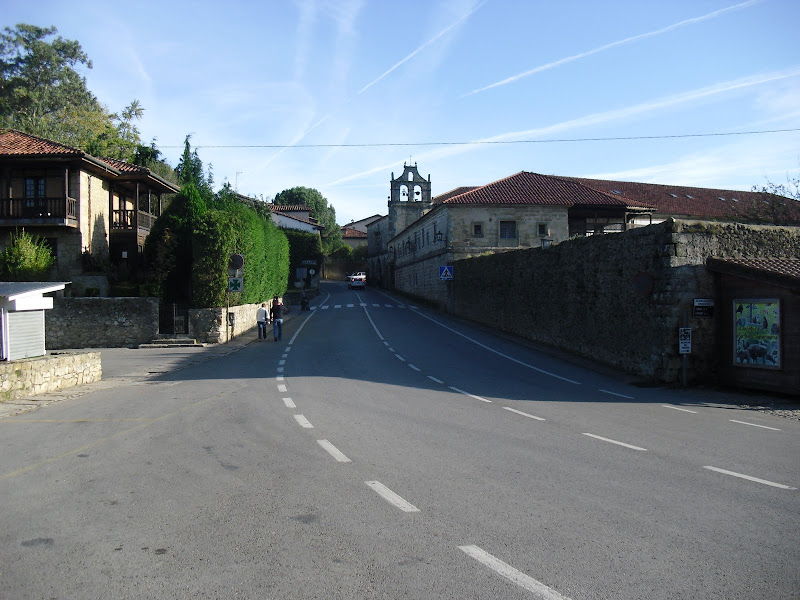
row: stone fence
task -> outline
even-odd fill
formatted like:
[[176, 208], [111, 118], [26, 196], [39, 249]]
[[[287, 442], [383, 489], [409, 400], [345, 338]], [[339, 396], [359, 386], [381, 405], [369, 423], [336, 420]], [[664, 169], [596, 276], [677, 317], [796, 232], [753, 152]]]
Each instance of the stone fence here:
[[36, 395], [99, 381], [102, 373], [100, 352], [85, 352], [83, 353], [70, 353], [52, 354], [45, 357], [8, 362], [0, 362], [0, 401], [6, 401], [25, 396]]
[[[153, 342], [159, 335], [159, 298], [55, 297], [53, 309], [45, 311], [46, 344], [47, 350], [86, 348], [137, 347], [141, 344]], [[189, 309], [189, 337], [203, 343], [226, 343], [233, 337], [245, 334], [256, 328], [256, 314], [260, 303], [228, 307]], [[234, 326], [229, 328], [227, 316], [228, 311], [234, 315]], [[269, 300], [267, 304], [269, 309], [273, 301]]]
[[584, 356], [659, 382], [679, 382], [683, 373], [678, 341], [678, 327], [692, 327], [692, 352], [688, 359], [689, 381], [715, 381], [714, 320], [691, 316], [694, 298], [715, 298], [714, 279], [704, 266], [708, 257], [800, 257], [800, 228], [676, 221], [671, 219], [662, 223], [622, 233], [571, 239], [550, 248], [515, 251], [455, 261], [453, 282], [449, 282], [444, 308], [461, 317]]
[[47, 349], [122, 347], [136, 347], [140, 344], [152, 342], [158, 334], [159, 318], [159, 298], [55, 297], [53, 309], [45, 311], [45, 344]]

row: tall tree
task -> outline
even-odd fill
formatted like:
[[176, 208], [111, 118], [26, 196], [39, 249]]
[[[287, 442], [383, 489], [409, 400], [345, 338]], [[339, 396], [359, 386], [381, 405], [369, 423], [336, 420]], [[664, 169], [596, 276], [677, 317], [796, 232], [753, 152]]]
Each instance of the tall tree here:
[[342, 246], [341, 230], [336, 221], [335, 209], [319, 191], [315, 189], [299, 186], [282, 191], [274, 197], [274, 204], [284, 206], [305, 205], [311, 209], [310, 215], [320, 223], [324, 228], [322, 236], [323, 251], [327, 256]]
[[87, 88], [86, 78], [77, 71], [81, 68], [92, 69], [92, 63], [77, 41], [64, 39], [58, 35], [55, 27], [43, 28], [27, 24], [18, 24], [14, 28], [6, 27], [0, 33], [0, 126], [9, 127], [53, 140], [96, 156], [132, 161], [141, 142], [136, 122], [142, 117], [144, 110], [137, 99], [119, 113], [110, 113]]
[[56, 139], [63, 130], [65, 112], [76, 121], [102, 112], [102, 108], [86, 86], [86, 79], [75, 69], [84, 66], [90, 69], [93, 65], [78, 42], [60, 37], [47, 41], [58, 32], [55, 27], [43, 28], [27, 24], [18, 24], [15, 28], [5, 27], [0, 36], [0, 123], [5, 126], [18, 128], [30, 133]]
[[213, 193], [213, 177], [211, 164], [209, 166], [208, 175], [205, 174], [202, 161], [199, 157], [197, 149], [192, 150], [190, 144], [191, 134], [187, 134], [185, 140], [184, 151], [175, 170], [179, 180], [182, 185], [193, 184], [198, 190], [206, 202], [212, 201]]

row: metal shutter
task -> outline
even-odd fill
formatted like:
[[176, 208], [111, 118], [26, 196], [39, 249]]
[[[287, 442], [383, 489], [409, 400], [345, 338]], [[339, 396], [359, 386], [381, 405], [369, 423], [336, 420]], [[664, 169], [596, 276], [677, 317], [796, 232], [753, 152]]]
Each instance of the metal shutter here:
[[43, 356], [45, 352], [44, 323], [44, 311], [40, 310], [30, 311], [8, 312], [8, 360], [16, 360], [24, 358]]

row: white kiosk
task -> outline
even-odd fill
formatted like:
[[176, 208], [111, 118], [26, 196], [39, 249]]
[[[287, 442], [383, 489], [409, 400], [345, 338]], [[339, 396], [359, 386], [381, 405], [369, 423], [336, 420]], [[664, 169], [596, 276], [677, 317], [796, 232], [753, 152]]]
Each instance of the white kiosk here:
[[45, 342], [45, 326], [44, 311], [53, 308], [53, 298], [43, 296], [47, 293], [63, 290], [68, 282], [0, 282], [0, 360], [9, 361], [46, 355]]

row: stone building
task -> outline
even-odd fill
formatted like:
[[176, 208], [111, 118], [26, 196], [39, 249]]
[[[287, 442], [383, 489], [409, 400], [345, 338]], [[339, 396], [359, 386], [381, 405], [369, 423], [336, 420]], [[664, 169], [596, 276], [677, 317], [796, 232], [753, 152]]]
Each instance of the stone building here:
[[392, 173], [388, 215], [371, 223], [368, 228], [368, 257], [371, 283], [435, 302], [443, 302], [447, 295], [447, 282], [440, 279], [440, 269], [464, 258], [518, 249], [551, 247], [569, 238], [625, 231], [674, 218], [784, 225], [800, 225], [800, 201], [764, 193], [552, 176], [524, 171], [480, 187], [460, 187], [430, 199], [430, 175], [427, 181], [420, 177], [416, 166], [404, 165], [404, 173], [396, 179]]
[[93, 157], [80, 150], [10, 129], [1, 129], [0, 134], [0, 248], [7, 245], [13, 232], [20, 229], [45, 240], [56, 258], [55, 277], [73, 282], [73, 292], [81, 293], [82, 282], [97, 279], [86, 276], [86, 258], [95, 264], [110, 262], [130, 273], [139, 267], [145, 240], [155, 220], [164, 207], [164, 195], [179, 192], [178, 187], [166, 181], [148, 169], [120, 161]]

